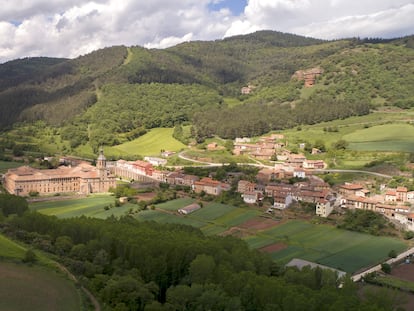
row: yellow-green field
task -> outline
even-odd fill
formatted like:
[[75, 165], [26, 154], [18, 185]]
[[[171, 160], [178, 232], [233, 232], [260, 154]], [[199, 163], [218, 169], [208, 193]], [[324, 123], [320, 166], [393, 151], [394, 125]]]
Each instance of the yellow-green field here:
[[342, 136], [346, 141], [350, 142], [350, 149], [359, 150], [382, 151], [393, 151], [414, 152], [414, 125], [405, 123], [395, 123], [393, 124], [387, 124], [375, 126], [358, 130], [352, 133]]
[[141, 156], [159, 155], [161, 150], [178, 151], [186, 147], [186, 146], [172, 137], [173, 132], [173, 128], [155, 128], [157, 129], [152, 129], [146, 134], [132, 141], [116, 146], [107, 149], [106, 153], [109, 155], [113, 154], [118, 155], [143, 155]]

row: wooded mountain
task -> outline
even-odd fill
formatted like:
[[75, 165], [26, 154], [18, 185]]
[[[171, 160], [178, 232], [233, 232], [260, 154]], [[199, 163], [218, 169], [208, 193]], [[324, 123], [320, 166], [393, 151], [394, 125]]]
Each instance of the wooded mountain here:
[[[163, 50], [119, 46], [107, 48], [73, 59], [30, 58], [13, 61], [0, 65], [0, 128], [4, 129], [18, 122], [42, 120], [49, 124], [62, 127], [63, 137], [70, 140], [72, 147], [85, 143], [114, 145], [144, 128], [167, 127], [185, 123], [193, 125], [193, 136], [200, 140], [212, 135], [218, 135], [224, 138], [259, 135], [272, 130], [365, 114], [379, 106], [387, 105], [408, 108], [414, 106], [414, 43], [414, 36], [392, 40], [370, 39], [363, 40], [355, 39], [325, 41], [272, 31], [261, 31], [252, 34], [208, 42], [188, 42]], [[318, 67], [323, 71], [312, 88], [305, 88], [303, 82], [292, 78], [294, 72]], [[242, 86], [252, 86], [250, 95], [242, 95], [240, 91]]]

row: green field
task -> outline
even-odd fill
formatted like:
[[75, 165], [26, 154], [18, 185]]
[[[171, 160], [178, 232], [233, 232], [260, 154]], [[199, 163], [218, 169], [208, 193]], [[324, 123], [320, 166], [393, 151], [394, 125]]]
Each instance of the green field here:
[[154, 128], [156, 129], [151, 129], [148, 133], [132, 141], [116, 146], [112, 147], [108, 147], [105, 151], [108, 155], [143, 155], [141, 156], [159, 155], [161, 150], [178, 151], [186, 147], [186, 146], [172, 137], [173, 132], [173, 128]]
[[[355, 272], [362, 268], [379, 263], [386, 258], [390, 250], [403, 251], [406, 247], [403, 241], [385, 237], [379, 237], [343, 230], [327, 225], [316, 225], [303, 221], [292, 220], [286, 223], [256, 233], [243, 238], [251, 248], [258, 249], [276, 243], [281, 243], [288, 246], [282, 250], [271, 253], [272, 258], [284, 264], [294, 257], [316, 262], [348, 272]], [[217, 235], [242, 224], [262, 214], [260, 210], [245, 208], [238, 208], [213, 202], [204, 205], [204, 207], [188, 215], [179, 215], [176, 211], [180, 208], [195, 202], [192, 198], [181, 198], [156, 205], [157, 210], [147, 210], [134, 213], [134, 217], [141, 221], [154, 221], [160, 223], [171, 223], [188, 225], [198, 228], [206, 235]], [[126, 204], [121, 207], [114, 207], [105, 212], [104, 207], [114, 202], [113, 196], [96, 196], [83, 199], [35, 203], [30, 204], [31, 209], [49, 215], [55, 215], [60, 218], [76, 217], [84, 215], [89, 217], [106, 218], [112, 215], [117, 216], [125, 215], [131, 208], [137, 211], [137, 206], [132, 204]]]
[[[414, 109], [397, 112], [375, 112], [368, 115], [348, 118], [306, 126], [302, 126], [300, 130], [294, 129], [283, 131], [290, 144], [295, 144], [306, 141], [314, 143], [318, 139], [322, 139], [328, 148], [334, 142], [340, 139], [345, 139], [351, 143], [348, 149], [359, 150], [378, 150], [372, 146], [362, 146], [354, 145], [354, 143], [368, 143], [372, 141], [382, 141], [386, 142], [393, 141], [404, 143], [397, 146], [391, 151], [407, 151], [407, 142], [414, 143], [414, 127], [406, 122], [414, 120]], [[334, 128], [338, 131], [323, 131], [330, 128]], [[382, 145], [377, 143], [375, 147], [379, 147]], [[401, 134], [404, 134], [404, 138], [401, 138]], [[389, 149], [377, 149], [380, 151]], [[364, 138], [360, 137], [362, 133]], [[405, 132], [398, 132], [402, 130]]]
[[286, 263], [293, 258], [301, 258], [307, 260], [312, 261], [352, 273], [357, 271], [362, 268], [376, 264], [387, 258], [390, 250], [403, 251], [407, 247], [403, 242], [396, 239], [384, 237], [379, 237], [338, 229], [334, 227], [326, 225], [316, 225], [301, 221], [292, 221], [261, 232], [255, 236], [245, 238], [246, 242], [253, 248], [260, 248], [275, 243], [283, 243], [289, 247], [271, 254], [275, 260]]
[[0, 161], [0, 173], [5, 173], [8, 169], [13, 168], [15, 168], [23, 165], [23, 163], [18, 162], [4, 161]]
[[55, 310], [63, 311], [82, 310], [81, 303], [81, 299], [78, 291], [73, 283], [61, 275], [51, 270], [37, 266], [28, 266], [19, 264], [0, 262], [0, 310], [29, 310], [34, 311]]
[[349, 147], [354, 150], [373, 151], [393, 151], [414, 152], [414, 126], [406, 123], [396, 123], [394, 124], [387, 124], [375, 126], [368, 128], [362, 129], [346, 135], [342, 138], [351, 143]]
[[26, 251], [26, 249], [18, 244], [12, 241], [0, 234], [0, 258], [15, 259], [23, 259], [25, 255]]
[[182, 198], [174, 200], [159, 204], [155, 207], [165, 210], [170, 211], [176, 211], [179, 209], [189, 205], [196, 202], [194, 199], [190, 198]]
[[99, 196], [95, 196], [79, 199], [72, 199], [57, 201], [51, 201], [31, 203], [29, 206], [31, 210], [34, 210], [46, 215], [54, 215], [60, 218], [67, 218], [84, 216], [104, 219], [112, 216], [118, 217], [124, 215], [132, 208], [136, 208], [137, 206], [133, 204], [125, 204], [119, 207], [113, 207], [108, 210], [103, 209], [105, 206], [114, 205], [115, 197], [108, 195], [103, 195]]

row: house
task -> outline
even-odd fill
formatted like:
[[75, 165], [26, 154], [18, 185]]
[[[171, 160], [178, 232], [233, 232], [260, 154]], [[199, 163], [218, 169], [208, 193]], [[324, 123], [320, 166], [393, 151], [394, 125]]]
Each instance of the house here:
[[222, 191], [226, 191], [230, 190], [230, 185], [214, 180], [208, 177], [205, 177], [198, 181], [195, 181], [193, 185], [193, 189], [196, 193], [200, 193], [204, 191], [206, 194], [215, 195], [219, 195]]
[[196, 202], [185, 207], [178, 209], [178, 212], [183, 215], [187, 215], [195, 211], [200, 209], [202, 207], [198, 204]]
[[396, 202], [397, 200], [397, 193], [394, 189], [390, 189], [386, 191], [385, 196], [385, 201], [388, 202]]
[[253, 89], [254, 88], [250, 85], [242, 87], [240, 91], [242, 95], [247, 95], [251, 93]]
[[366, 189], [363, 189], [355, 191], [355, 195], [361, 197], [368, 197], [370, 194], [370, 190]]
[[304, 161], [306, 161], [306, 157], [302, 154], [290, 154], [288, 157], [287, 162], [290, 166], [295, 167], [302, 168], [303, 166]]
[[167, 164], [167, 160], [162, 158], [154, 157], [144, 157], [144, 160], [150, 163], [155, 166], [165, 166]]
[[321, 217], [325, 217], [325, 218], [329, 216], [333, 210], [333, 206], [334, 207], [329, 200], [325, 199], [321, 199], [316, 202], [316, 215]]
[[407, 201], [407, 197], [408, 189], [405, 187], [397, 187], [396, 190], [397, 201], [401, 202], [405, 202]]
[[325, 162], [322, 160], [305, 160], [303, 163], [303, 168], [306, 169], [324, 169], [326, 166]]
[[238, 185], [237, 192], [242, 193], [248, 192], [252, 192], [256, 190], [256, 184], [245, 180], [240, 180], [238, 183]]
[[289, 207], [292, 204], [294, 200], [292, 195], [290, 194], [282, 193], [278, 193], [272, 198], [274, 199], [273, 208], [277, 209], [282, 210]]
[[262, 199], [262, 195], [260, 192], [256, 191], [247, 191], [249, 192], [245, 192], [242, 194], [243, 200], [244, 202], [248, 204], [254, 204], [258, 202], [258, 201]]
[[207, 146], [207, 150], [212, 151], [212, 150], [216, 150], [218, 148], [218, 144], [215, 142], [211, 142], [213, 143], [209, 143]]
[[351, 196], [346, 197], [346, 207], [350, 209], [360, 209], [376, 211], [377, 204], [378, 202], [374, 200], [367, 198], [353, 195]]
[[394, 214], [396, 220], [403, 224], [405, 229], [407, 230], [414, 231], [414, 213], [410, 213], [396, 212], [395, 215]]
[[396, 213], [399, 212], [408, 212], [410, 207], [401, 205], [400, 206], [394, 205], [381, 204], [377, 204], [376, 207], [375, 211], [379, 213], [381, 213], [387, 216], [387, 217], [394, 218]]
[[184, 174], [183, 179], [182, 177], [183, 183], [183, 185], [190, 186], [192, 186], [195, 182], [200, 180], [200, 178], [198, 176], [194, 175]]
[[293, 177], [305, 179], [303, 178], [306, 178], [306, 174], [304, 170], [302, 169], [295, 169], [293, 173]]
[[357, 191], [360, 191], [364, 189], [363, 185], [359, 184], [347, 183], [344, 184], [339, 186], [339, 193], [344, 196], [350, 196], [354, 195], [355, 196]]
[[173, 151], [162, 151], [161, 154], [162, 157], [166, 157], [167, 158], [177, 153]]
[[414, 202], [414, 191], [409, 191], [411, 192], [407, 192], [407, 201], [412, 202]]

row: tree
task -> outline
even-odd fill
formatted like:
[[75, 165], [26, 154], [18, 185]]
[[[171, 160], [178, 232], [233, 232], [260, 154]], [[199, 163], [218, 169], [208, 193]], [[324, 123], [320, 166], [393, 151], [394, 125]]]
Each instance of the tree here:
[[395, 250], [391, 250], [388, 254], [388, 257], [392, 258], [396, 258], [397, 256], [397, 252]]
[[197, 257], [191, 262], [189, 270], [190, 276], [190, 278], [193, 284], [194, 283], [203, 284], [207, 282], [213, 275], [216, 264], [215, 263], [214, 258], [208, 255], [200, 254], [202, 255], [197, 255]]
[[35, 262], [36, 262], [37, 258], [33, 250], [32, 249], [28, 249], [25, 254], [24, 258], [21, 260], [25, 263], [27, 263], [31, 264]]
[[388, 274], [391, 273], [391, 265], [387, 263], [382, 263], [381, 265], [381, 269], [383, 272]]
[[349, 143], [345, 140], [341, 139], [337, 141], [332, 144], [332, 148], [338, 150], [344, 150], [348, 147]]

